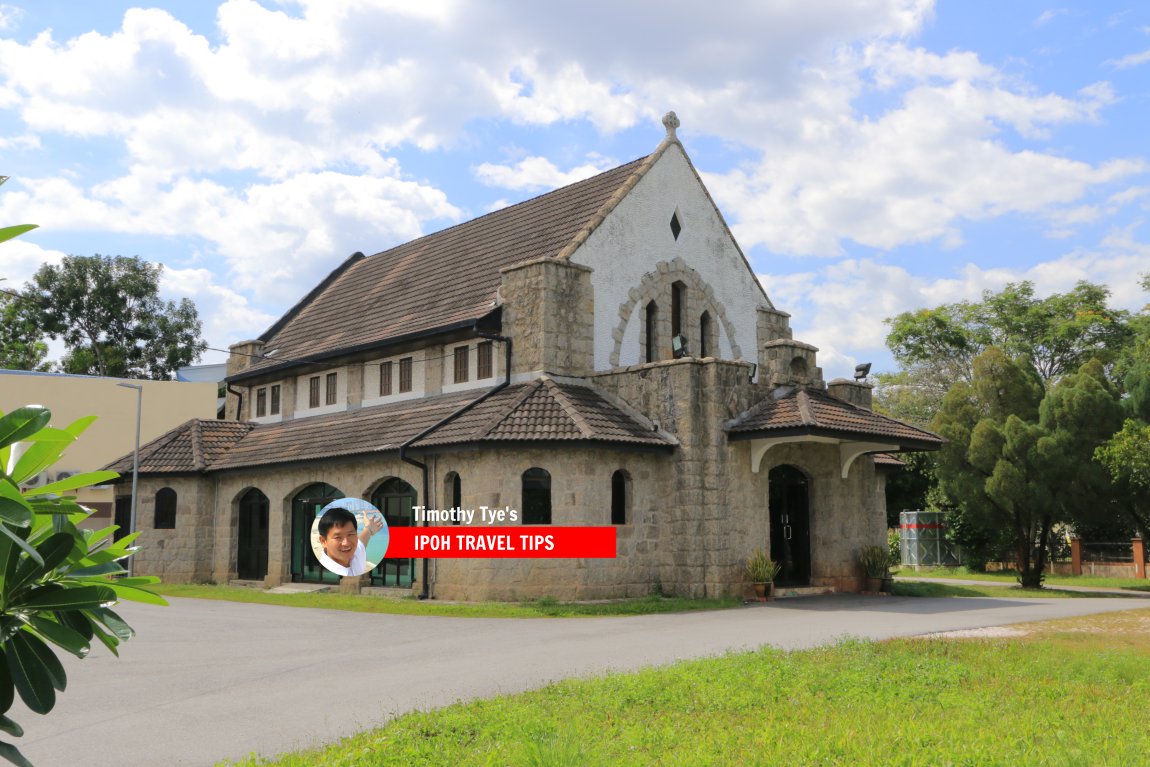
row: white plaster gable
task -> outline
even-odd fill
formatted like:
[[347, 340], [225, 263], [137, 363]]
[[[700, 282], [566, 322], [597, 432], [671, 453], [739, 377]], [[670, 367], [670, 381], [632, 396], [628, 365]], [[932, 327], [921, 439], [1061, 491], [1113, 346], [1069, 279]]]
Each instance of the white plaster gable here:
[[[594, 292], [594, 366], [597, 371], [641, 363], [643, 308], [653, 290], [660, 291], [656, 300], [662, 312], [670, 309], [670, 283], [677, 278], [687, 284], [692, 307], [707, 307], [718, 333], [717, 356], [727, 359], [757, 359], [756, 334], [758, 307], [770, 304], [678, 142], [672, 142], [580, 247], [569, 256], [572, 262], [593, 268], [591, 279]], [[698, 352], [696, 317], [689, 317], [691, 345], [693, 355]], [[682, 227], [676, 240], [671, 227], [672, 215]]]

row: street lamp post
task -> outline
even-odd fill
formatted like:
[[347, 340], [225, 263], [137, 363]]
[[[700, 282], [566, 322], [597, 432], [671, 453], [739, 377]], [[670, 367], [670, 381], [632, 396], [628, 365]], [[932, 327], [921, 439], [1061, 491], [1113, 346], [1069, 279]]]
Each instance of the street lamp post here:
[[[129, 528], [126, 534], [130, 534], [136, 530], [139, 463], [139, 456], [142, 410], [142, 395], [143, 389], [142, 385], [127, 383], [117, 383], [118, 386], [136, 390], [137, 396], [137, 406], [135, 440], [133, 455], [133, 464], [132, 487]], [[130, 577], [133, 573], [133, 560], [128, 558], [127, 570]]]

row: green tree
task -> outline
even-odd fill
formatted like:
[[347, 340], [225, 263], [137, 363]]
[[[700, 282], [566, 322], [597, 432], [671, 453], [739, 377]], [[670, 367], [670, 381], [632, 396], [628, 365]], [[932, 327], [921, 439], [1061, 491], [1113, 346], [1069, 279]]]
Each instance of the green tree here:
[[981, 521], [987, 529], [1002, 528], [1009, 530], [1014, 542], [1016, 562], [1023, 586], [1040, 587], [1050, 531], [1054, 521], [1047, 491], [1035, 469], [1040, 431], [1036, 422], [1043, 391], [1042, 382], [1029, 365], [1017, 362], [993, 346], [974, 359], [972, 381], [956, 383], [947, 394], [933, 426], [947, 441], [940, 452], [937, 471], [940, 488], [956, 507], [961, 507], [969, 518]]
[[68, 351], [61, 363], [64, 372], [161, 380], [170, 378], [177, 368], [197, 361], [207, 345], [201, 337], [201, 325], [194, 305], [187, 297], [178, 302], [160, 300], [158, 293], [162, 267], [135, 258], [95, 256], [67, 256], [59, 266], [47, 264], [40, 268], [22, 292], [25, 315], [53, 339], [62, 338]]
[[1144, 539], [1150, 539], [1150, 424], [1142, 423], [1134, 419], [1126, 419], [1122, 429], [1105, 444], [1097, 448], [1095, 458], [1110, 474], [1115, 483], [1123, 490], [1121, 506]]
[[[43, 342], [43, 333], [19, 311], [18, 294], [0, 287], [0, 368], [23, 370], [33, 370], [40, 369], [47, 354], [47, 346]], [[0, 243], [7, 241], [37, 227], [37, 225], [25, 225], [0, 227]], [[8, 176], [0, 176], [0, 186], [8, 180]]]
[[42, 339], [44, 333], [20, 310], [18, 297], [0, 289], [0, 368], [19, 370], [43, 370], [48, 348]]
[[1081, 281], [1069, 292], [1036, 299], [1032, 282], [1010, 283], [998, 293], [984, 291], [980, 302], [963, 302], [903, 313], [886, 321], [890, 329], [886, 344], [903, 369], [913, 375], [901, 385], [913, 384], [936, 395], [938, 402], [953, 382], [972, 380], [974, 358], [993, 345], [1012, 357], [1026, 358], [1046, 383], [1075, 371], [1091, 358], [1111, 363], [1130, 338], [1129, 314], [1106, 307], [1109, 291], [1105, 286]]
[[974, 375], [970, 384], [957, 384], [947, 395], [934, 425], [950, 441], [941, 451], [938, 468], [939, 486], [953, 505], [962, 509], [967, 534], [983, 535], [990, 544], [996, 541], [995, 529], [1011, 537], [1020, 580], [1026, 587], [1040, 587], [1048, 558], [1053, 526], [1068, 522], [1099, 523], [1114, 515], [1108, 501], [1114, 498], [1114, 486], [1103, 467], [1092, 460], [1095, 450], [1109, 439], [1123, 419], [1118, 396], [1099, 360], [1091, 360], [1047, 389], [1027, 360], [1012, 358], [993, 346], [974, 360]]

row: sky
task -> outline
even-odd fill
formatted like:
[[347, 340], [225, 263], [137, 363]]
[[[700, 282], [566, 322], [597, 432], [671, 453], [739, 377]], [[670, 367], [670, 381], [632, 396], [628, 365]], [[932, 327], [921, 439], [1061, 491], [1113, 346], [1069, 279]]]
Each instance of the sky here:
[[859, 361], [892, 371], [884, 320], [900, 312], [978, 297], [1012, 282], [1031, 280], [1040, 296], [1068, 290], [1083, 278], [1109, 286], [1112, 306], [1135, 310], [1147, 303], [1137, 278], [1150, 269], [1150, 7], [1140, 0], [1049, 3], [1026, 0], [766, 0], [542, 3], [529, 0], [169, 0], [151, 3], [0, 0], [0, 174], [13, 177], [0, 191], [0, 224], [37, 223], [41, 227], [0, 249], [0, 275], [9, 289], [23, 285], [40, 265], [71, 255], [134, 255], [163, 265], [162, 297], [194, 299], [211, 348], [201, 362], [223, 362], [229, 344], [256, 337], [353, 251], [370, 254], [646, 155], [663, 139], [662, 114], [673, 109], [682, 121], [678, 134], [774, 305], [791, 314], [795, 338], [816, 345], [826, 378], [850, 376]]

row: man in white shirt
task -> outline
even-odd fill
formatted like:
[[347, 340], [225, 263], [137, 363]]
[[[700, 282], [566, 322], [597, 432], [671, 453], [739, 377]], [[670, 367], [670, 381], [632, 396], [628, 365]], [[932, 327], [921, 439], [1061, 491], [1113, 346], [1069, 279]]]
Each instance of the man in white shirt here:
[[366, 545], [372, 536], [383, 527], [383, 517], [365, 512], [364, 529], [357, 534], [357, 520], [353, 513], [344, 508], [334, 507], [326, 510], [320, 518], [318, 524], [319, 541], [323, 550], [319, 556], [320, 563], [329, 570], [340, 576], [360, 576], [369, 569], [366, 559]]

